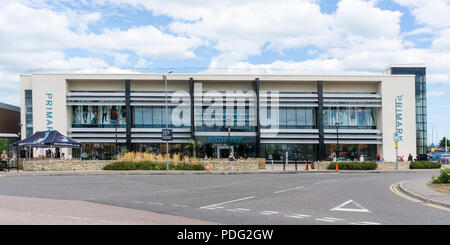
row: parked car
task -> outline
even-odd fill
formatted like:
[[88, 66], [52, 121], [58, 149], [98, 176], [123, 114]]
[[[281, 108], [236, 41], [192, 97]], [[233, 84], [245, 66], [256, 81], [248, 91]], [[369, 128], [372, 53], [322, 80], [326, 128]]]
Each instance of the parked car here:
[[444, 154], [440, 156], [439, 162], [442, 164], [450, 164], [450, 154]]

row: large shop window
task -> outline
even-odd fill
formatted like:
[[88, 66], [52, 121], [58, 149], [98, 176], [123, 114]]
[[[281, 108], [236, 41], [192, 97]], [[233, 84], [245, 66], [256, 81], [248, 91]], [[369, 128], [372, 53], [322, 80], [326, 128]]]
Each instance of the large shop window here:
[[[165, 107], [159, 107], [137, 106], [133, 106], [133, 116], [134, 126], [132, 127], [139, 128], [166, 128], [166, 111]], [[173, 109], [174, 108], [168, 107], [167, 113], [168, 115], [168, 127], [174, 127], [172, 123], [171, 117]]]
[[[196, 126], [196, 131], [210, 132], [223, 131], [228, 131], [229, 126], [232, 131], [253, 132], [256, 130], [255, 124], [256, 117], [256, 112], [252, 110], [252, 116], [250, 109], [247, 105], [246, 107], [238, 110], [235, 106], [231, 114], [227, 114], [226, 106], [221, 109], [212, 110], [211, 108], [203, 107], [202, 112], [196, 115], [196, 121], [201, 122], [202, 126]], [[255, 123], [251, 123], [251, 121], [255, 122]]]
[[72, 106], [72, 127], [94, 127], [102, 128], [121, 127], [125, 127], [126, 123], [126, 111], [125, 106], [93, 106], [84, 105], [80, 106]]
[[[279, 128], [284, 129], [302, 129], [315, 128], [315, 109], [311, 108], [279, 108]], [[270, 115], [267, 116], [270, 117]]]
[[324, 114], [324, 126], [327, 128], [334, 128], [337, 122], [343, 128], [370, 129], [376, 129], [376, 108], [370, 108], [362, 107], [358, 108], [338, 107], [329, 107], [324, 109], [323, 116]]

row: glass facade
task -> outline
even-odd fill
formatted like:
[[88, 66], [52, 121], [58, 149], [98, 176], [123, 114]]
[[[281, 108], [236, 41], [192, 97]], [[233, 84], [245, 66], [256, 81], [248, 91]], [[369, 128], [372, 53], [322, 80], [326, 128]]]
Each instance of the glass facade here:
[[25, 90], [25, 118], [26, 124], [25, 122], [26, 133], [26, 137], [28, 137], [32, 135], [33, 133], [33, 117], [32, 98], [32, 90]]
[[340, 124], [340, 128], [357, 129], [376, 129], [376, 112], [377, 112], [376, 108], [362, 107], [325, 107], [323, 112], [324, 124], [324, 128], [336, 128], [335, 124], [338, 123]]
[[[300, 107], [298, 108], [279, 108], [279, 116], [278, 127], [281, 129], [312, 129], [316, 128], [316, 117], [315, 108], [308, 107], [304, 108]], [[271, 111], [269, 107], [268, 109], [267, 115], [269, 119], [271, 116]]]
[[427, 154], [427, 109], [426, 86], [426, 67], [391, 67], [390, 70], [392, 75], [399, 74], [412, 74], [416, 75], [415, 80], [415, 87], [416, 121], [416, 136], [417, 154]]
[[288, 156], [289, 162], [299, 161], [313, 161], [317, 160], [315, 152], [314, 145], [310, 144], [261, 144], [261, 156], [264, 158], [269, 159], [269, 155], [271, 155], [274, 162], [285, 162], [286, 151], [288, 152]]
[[[376, 160], [377, 147], [376, 145], [360, 144], [339, 144], [339, 154], [338, 158], [344, 161], [359, 161], [360, 154], [361, 156], [362, 154], [365, 160]], [[326, 146], [327, 160], [332, 161], [334, 156], [337, 154], [337, 144], [331, 144]]]
[[[247, 105], [244, 109], [239, 110], [235, 107], [232, 114], [227, 113], [226, 106], [218, 110], [212, 110], [205, 107], [202, 108], [202, 112], [198, 114], [196, 120], [198, 121], [202, 120], [202, 126], [196, 126], [196, 131], [209, 132], [223, 132], [228, 131], [228, 128], [235, 132], [237, 131], [242, 132], [256, 132], [256, 126], [252, 125], [251, 120], [255, 121], [255, 118], [251, 118], [250, 111], [249, 107]], [[253, 116], [257, 113], [252, 113]]]
[[72, 127], [77, 128], [109, 128], [114, 127], [117, 123], [117, 127], [126, 127], [126, 117], [125, 106], [106, 106], [102, 105], [98, 106], [83, 105], [81, 106], [72, 106]]

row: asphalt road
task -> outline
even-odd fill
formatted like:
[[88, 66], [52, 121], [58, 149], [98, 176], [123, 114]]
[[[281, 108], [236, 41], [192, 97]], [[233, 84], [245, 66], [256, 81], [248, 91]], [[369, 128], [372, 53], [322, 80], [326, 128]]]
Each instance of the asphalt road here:
[[345, 224], [363, 225], [368, 224], [450, 224], [450, 212], [407, 200], [393, 193], [389, 188], [393, 183], [404, 180], [428, 177], [439, 174], [437, 170], [412, 173], [322, 173], [274, 174], [212, 175], [191, 175], [107, 176], [46, 176], [24, 177], [0, 177], [0, 195], [64, 200], [85, 201], [92, 203], [158, 213], [224, 224]]

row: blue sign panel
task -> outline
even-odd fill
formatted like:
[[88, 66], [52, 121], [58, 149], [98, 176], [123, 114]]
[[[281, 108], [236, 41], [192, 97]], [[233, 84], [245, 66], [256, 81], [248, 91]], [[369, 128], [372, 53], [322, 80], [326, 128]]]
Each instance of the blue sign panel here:
[[172, 129], [162, 129], [162, 140], [165, 141], [172, 141], [173, 139], [173, 133]]

